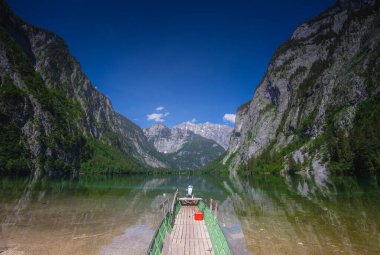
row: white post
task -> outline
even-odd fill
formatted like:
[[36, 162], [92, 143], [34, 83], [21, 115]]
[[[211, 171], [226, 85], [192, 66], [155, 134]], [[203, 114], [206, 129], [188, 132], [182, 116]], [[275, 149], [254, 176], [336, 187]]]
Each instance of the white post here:
[[218, 209], [219, 206], [217, 202], [216, 201], [215, 205], [214, 218], [217, 219], [217, 215]]

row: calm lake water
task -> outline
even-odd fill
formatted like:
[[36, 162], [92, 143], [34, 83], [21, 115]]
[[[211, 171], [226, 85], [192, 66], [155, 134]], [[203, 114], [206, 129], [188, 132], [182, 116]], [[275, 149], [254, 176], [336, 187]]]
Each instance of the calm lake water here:
[[279, 176], [267, 176], [245, 179], [224, 180], [216, 178], [193, 176], [119, 176], [115, 177], [81, 177], [79, 181], [48, 181], [33, 185], [24, 179], [0, 179], [0, 251], [2, 255], [21, 254], [145, 254], [156, 227], [163, 217], [159, 207], [161, 203], [172, 195], [177, 188], [184, 193], [188, 184], [194, 185], [194, 192], [201, 197], [218, 199], [221, 205], [218, 219], [236, 254], [380, 254], [380, 187], [372, 183], [362, 183], [350, 177], [319, 180], [304, 177], [286, 178]]

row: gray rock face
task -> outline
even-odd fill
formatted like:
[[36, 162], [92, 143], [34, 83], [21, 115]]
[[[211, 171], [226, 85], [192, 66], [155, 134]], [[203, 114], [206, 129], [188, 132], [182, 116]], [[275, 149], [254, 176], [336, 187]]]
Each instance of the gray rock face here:
[[202, 123], [184, 122], [174, 127], [184, 130], [189, 130], [201, 136], [215, 141], [225, 149], [227, 149], [232, 131], [232, 128], [229, 127], [225, 125], [214, 124], [208, 122]]
[[160, 154], [159, 158], [169, 166], [175, 169], [199, 169], [223, 154], [225, 150], [216, 141], [205, 138], [189, 130], [176, 127], [170, 129], [162, 124], [158, 123], [150, 127], [143, 129], [144, 133], [148, 140], [156, 149]]
[[[232, 158], [231, 170], [233, 174], [238, 166], [246, 163], [251, 158], [260, 154], [262, 150], [271, 145], [273, 151], [283, 148], [295, 141], [302, 139], [312, 139], [321, 135], [326, 131], [327, 117], [331, 109], [343, 109], [347, 114], [338, 115], [334, 121], [338, 125], [349, 128], [355, 115], [355, 110], [360, 103], [376, 94], [380, 89], [377, 77], [370, 69], [369, 62], [378, 59], [378, 54], [380, 47], [380, 20], [379, 5], [376, 1], [356, 0], [358, 1], [340, 0], [333, 6], [315, 18], [300, 25], [293, 34], [290, 40], [280, 46], [274, 54], [263, 78], [257, 88], [251, 101], [239, 108], [236, 115], [236, 121], [229, 145], [228, 153], [223, 162]], [[325, 172], [318, 163], [318, 172]], [[370, 83], [369, 78], [376, 81]], [[313, 162], [321, 162], [314, 158]]]
[[153, 142], [154, 147], [160, 152], [165, 154], [169, 153], [173, 153], [178, 151], [183, 148], [184, 144], [187, 143], [191, 135], [194, 135], [190, 132], [186, 131], [176, 128], [170, 129], [162, 124], [158, 123], [150, 127], [143, 129], [145, 135], [149, 141]]
[[[85, 139], [94, 139], [105, 143], [124, 153], [132, 156], [144, 164], [154, 167], [165, 167], [165, 164], [152, 155], [153, 150], [143, 133], [142, 129], [123, 116], [114, 111], [111, 101], [94, 87], [81, 69], [80, 65], [70, 53], [64, 40], [53, 33], [28, 24], [13, 14], [4, 1], [0, 1], [0, 27], [1, 31], [0, 52], [0, 79], [2, 85], [8, 76], [14, 85], [27, 95], [28, 101], [25, 105], [29, 110], [30, 114], [19, 123], [26, 145], [27, 154], [32, 163], [33, 174], [38, 177], [51, 173], [53, 167], [49, 167], [43, 157], [48, 157], [67, 166], [68, 171], [74, 175], [78, 174], [80, 155], [80, 144], [67, 147], [62, 144], [63, 137], [67, 135], [67, 140], [71, 139], [79, 141], [79, 136], [83, 135]], [[61, 97], [61, 102], [69, 102], [72, 112], [53, 112], [63, 108], [53, 105], [49, 109], [48, 104], [59, 104], [59, 102], [51, 101], [42, 94], [53, 93], [48, 90], [55, 90], [57, 98]], [[6, 114], [11, 113], [4, 106], [1, 110]], [[59, 124], [63, 120], [68, 123]], [[16, 51], [10, 49], [15, 46]], [[26, 68], [32, 66], [31, 70]], [[61, 132], [65, 131], [66, 135]]]

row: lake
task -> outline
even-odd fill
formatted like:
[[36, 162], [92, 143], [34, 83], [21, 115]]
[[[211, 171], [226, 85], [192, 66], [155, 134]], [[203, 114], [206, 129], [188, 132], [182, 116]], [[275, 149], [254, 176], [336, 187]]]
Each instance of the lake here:
[[198, 176], [167, 176], [142, 176], [82, 177], [77, 181], [61, 180], [44, 181], [37, 184], [31, 184], [25, 179], [1, 178], [0, 183], [0, 254], [17, 254], [145, 254], [156, 227], [162, 219], [162, 213], [159, 208], [164, 200], [171, 197], [177, 188], [184, 194], [187, 185], [192, 184], [196, 195], [221, 201], [218, 219], [230, 243], [235, 254], [380, 254], [380, 189], [376, 183], [362, 182], [350, 177], [337, 177], [320, 180], [312, 177], [302, 177], [262, 176], [249, 179], [226, 179]]

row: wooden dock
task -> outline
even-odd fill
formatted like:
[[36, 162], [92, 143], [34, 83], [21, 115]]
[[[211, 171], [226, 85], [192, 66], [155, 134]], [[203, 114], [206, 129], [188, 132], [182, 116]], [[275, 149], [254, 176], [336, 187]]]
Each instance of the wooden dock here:
[[[157, 229], [154, 235], [147, 251], [147, 255], [155, 255], [159, 254], [168, 255], [212, 255], [217, 254], [232, 255], [228, 242], [217, 220], [218, 202], [210, 199], [210, 209], [207, 207], [202, 198], [197, 198], [188, 194], [189, 197], [178, 198], [178, 189], [174, 195], [170, 209], [169, 206], [169, 199], [165, 200], [161, 207], [164, 217]], [[197, 218], [201, 219], [203, 213], [203, 220], [195, 220], [195, 212], [201, 212], [196, 214]], [[190, 184], [188, 190], [191, 190], [192, 186]]]
[[197, 206], [182, 206], [176, 218], [174, 226], [172, 231], [170, 235], [166, 239], [171, 239], [164, 243], [163, 254], [176, 255], [210, 255], [214, 254], [211, 242], [207, 228], [204, 220], [200, 221], [194, 220], [194, 213], [199, 210]]

